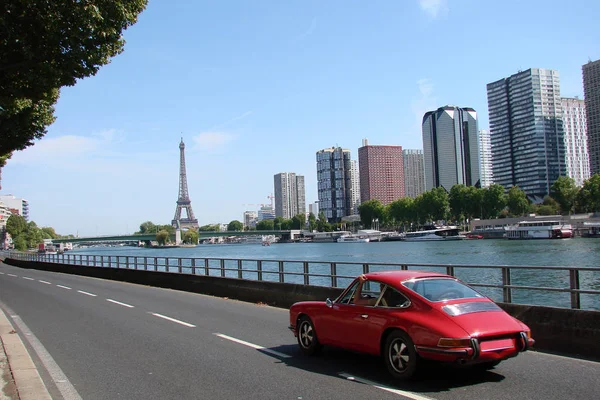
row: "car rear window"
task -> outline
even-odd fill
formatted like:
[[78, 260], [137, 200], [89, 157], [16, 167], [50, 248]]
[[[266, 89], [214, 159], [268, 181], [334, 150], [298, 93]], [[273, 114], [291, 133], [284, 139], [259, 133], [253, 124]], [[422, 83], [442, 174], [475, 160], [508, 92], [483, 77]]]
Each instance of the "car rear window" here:
[[485, 297], [473, 289], [460, 282], [450, 278], [425, 278], [423, 279], [415, 279], [403, 282], [401, 283], [408, 289], [431, 301], [435, 302], [453, 299], [480, 298]]

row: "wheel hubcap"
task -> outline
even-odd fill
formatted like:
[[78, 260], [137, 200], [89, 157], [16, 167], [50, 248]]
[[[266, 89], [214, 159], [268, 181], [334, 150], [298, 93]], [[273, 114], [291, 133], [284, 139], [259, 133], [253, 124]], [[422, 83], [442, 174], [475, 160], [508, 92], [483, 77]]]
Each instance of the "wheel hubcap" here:
[[300, 332], [300, 341], [303, 347], [306, 348], [311, 347], [309, 346], [313, 343], [314, 337], [314, 332], [312, 327], [310, 323], [306, 322], [301, 323]]
[[389, 356], [390, 363], [394, 369], [398, 372], [404, 372], [408, 366], [409, 360], [409, 355], [408, 348], [404, 342], [400, 340], [396, 340], [390, 345]]

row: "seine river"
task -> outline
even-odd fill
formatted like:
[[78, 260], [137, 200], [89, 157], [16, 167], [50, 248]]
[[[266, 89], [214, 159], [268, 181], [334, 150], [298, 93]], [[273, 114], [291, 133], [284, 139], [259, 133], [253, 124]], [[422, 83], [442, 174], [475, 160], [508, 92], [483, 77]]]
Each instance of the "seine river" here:
[[[318, 262], [338, 262], [338, 275], [356, 276], [362, 271], [361, 266], [344, 265], [344, 262], [371, 263], [476, 265], [483, 267], [492, 265], [525, 266], [600, 267], [600, 239], [577, 238], [576, 239], [515, 241], [501, 239], [442, 242], [388, 242], [356, 243], [295, 243], [264, 246], [257, 244], [232, 244], [200, 245], [196, 247], [153, 249], [126, 247], [96, 247], [73, 250], [71, 254], [154, 257], [193, 258], [223, 258], [265, 260], [291, 260], [311, 262], [311, 273], [329, 273], [329, 265]], [[512, 270], [512, 285], [540, 287], [569, 288], [568, 271]], [[513, 301], [519, 303], [569, 307], [569, 294], [544, 292], [529, 290], [513, 290]], [[468, 283], [501, 283], [501, 273], [499, 269], [484, 268], [472, 269], [456, 268], [455, 275]], [[600, 290], [600, 272], [580, 272], [581, 289]], [[582, 308], [600, 310], [600, 295], [581, 294]], [[501, 290], [492, 288], [478, 288], [482, 292], [498, 301], [502, 301]], [[330, 286], [330, 280], [311, 278], [311, 284]], [[344, 286], [348, 280], [340, 280], [337, 286]], [[296, 264], [297, 272], [301, 272], [301, 264]], [[386, 268], [373, 265], [372, 270]], [[263, 267], [268, 270], [268, 262]], [[410, 269], [430, 269], [422, 267]]]

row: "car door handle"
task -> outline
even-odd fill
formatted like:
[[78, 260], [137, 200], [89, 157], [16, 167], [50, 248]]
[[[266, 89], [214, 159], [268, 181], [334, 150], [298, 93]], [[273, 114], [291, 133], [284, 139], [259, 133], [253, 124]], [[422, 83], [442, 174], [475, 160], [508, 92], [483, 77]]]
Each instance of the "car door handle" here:
[[368, 318], [368, 315], [367, 314], [363, 314], [362, 313], [361, 318], [366, 319]]

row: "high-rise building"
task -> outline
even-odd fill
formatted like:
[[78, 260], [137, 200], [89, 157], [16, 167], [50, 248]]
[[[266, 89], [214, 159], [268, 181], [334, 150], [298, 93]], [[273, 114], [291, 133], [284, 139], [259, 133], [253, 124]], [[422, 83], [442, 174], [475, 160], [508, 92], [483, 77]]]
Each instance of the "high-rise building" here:
[[29, 219], [29, 204], [27, 200], [20, 198], [13, 195], [0, 195], [0, 202], [4, 203], [9, 209], [16, 210], [17, 214], [23, 217], [28, 221]]
[[256, 227], [256, 225], [258, 217], [258, 213], [255, 211], [245, 211], [243, 217], [243, 221], [244, 227], [247, 227], [251, 228]]
[[351, 202], [352, 214], [357, 216], [358, 212], [358, 208], [361, 203], [360, 176], [359, 169], [357, 160], [351, 160]]
[[347, 216], [352, 214], [352, 201], [351, 190], [352, 186], [351, 171], [351, 151], [340, 147], [333, 147], [316, 152], [317, 169], [318, 191], [319, 211], [323, 213], [329, 222], [340, 222], [342, 217]]
[[271, 220], [275, 219], [275, 212], [271, 206], [262, 206], [258, 211], [258, 215], [257, 222], [259, 222], [263, 220]]
[[577, 98], [561, 98], [562, 108], [566, 160], [566, 175], [572, 178], [577, 186], [581, 186], [590, 176], [587, 136], [586, 113], [585, 102]]
[[600, 173], [600, 59], [589, 63], [582, 65], [585, 103], [587, 122], [587, 136], [588, 150], [590, 165], [590, 174]]
[[425, 191], [424, 162], [423, 150], [419, 149], [404, 149], [403, 152], [404, 176], [405, 194], [407, 197], [414, 198], [421, 194]]
[[279, 217], [286, 219], [290, 219], [299, 214], [304, 214], [306, 210], [305, 201], [305, 187], [304, 176], [298, 175], [294, 173], [279, 173], [274, 176], [275, 213]]
[[490, 135], [489, 130], [479, 130], [479, 145], [480, 163], [480, 167], [481, 187], [486, 188], [490, 186], [494, 183], [493, 178], [493, 172], [492, 153]]
[[374, 145], [369, 145], [367, 139], [364, 139], [362, 145], [358, 150], [360, 178], [360, 196], [362, 201], [374, 200], [378, 200], [385, 205], [405, 196], [404, 170], [402, 146]]
[[487, 91], [491, 137], [494, 182], [503, 186], [507, 190], [514, 186], [518, 186], [536, 203], [541, 202], [544, 196], [548, 194], [551, 186], [558, 177], [566, 175], [565, 153], [559, 75], [557, 71], [545, 69], [532, 68], [488, 84]]
[[319, 214], [318, 202], [314, 202], [309, 204], [309, 214], [313, 214], [317, 219]]
[[467, 186], [480, 186], [478, 131], [477, 115], [475, 110], [471, 108], [462, 108], [454, 106], [445, 106], [424, 114], [422, 126], [425, 180], [425, 189], [430, 190], [437, 187], [442, 187], [449, 191], [455, 184], [463, 184]]

